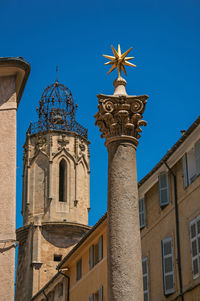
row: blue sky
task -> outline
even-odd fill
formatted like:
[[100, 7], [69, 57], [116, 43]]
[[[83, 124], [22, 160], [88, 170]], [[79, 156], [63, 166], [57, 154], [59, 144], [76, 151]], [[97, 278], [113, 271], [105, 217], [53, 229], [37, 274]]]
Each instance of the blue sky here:
[[105, 60], [101, 54], [112, 54], [110, 46], [116, 47], [119, 42], [123, 52], [133, 45], [133, 49], [130, 55], [135, 57], [134, 62], [138, 67], [134, 69], [127, 67], [127, 90], [128, 94], [138, 95], [147, 94], [149, 98], [143, 118], [149, 123], [143, 130], [137, 152], [138, 179], [142, 178], [180, 137], [180, 130], [187, 129], [194, 120], [198, 117], [200, 109], [199, 84], [200, 62], [199, 58], [200, 48], [200, 2], [196, 0], [172, 0], [108, 1], [63, 1], [59, 0], [55, 1], [30, 1], [0, 0], [1, 14], [1, 21], [0, 56], [23, 56], [31, 65], [31, 73], [18, 110], [17, 167], [17, 227], [22, 226], [21, 209], [22, 179], [23, 166], [22, 159], [23, 154], [22, 147], [25, 140], [25, 134], [30, 122], [37, 120], [36, 108], [42, 93], [46, 86], [54, 82], [56, 77], [56, 64], [59, 68], [58, 78], [60, 82], [66, 85], [72, 91], [74, 99], [79, 105], [77, 116], [77, 121], [88, 128], [91, 145], [91, 199], [90, 224], [94, 224], [106, 210], [107, 194], [107, 152], [93, 116], [97, 113], [97, 100], [96, 95], [100, 93], [107, 94], [113, 93], [113, 81], [116, 76], [116, 70], [107, 76], [108, 67], [104, 65]]

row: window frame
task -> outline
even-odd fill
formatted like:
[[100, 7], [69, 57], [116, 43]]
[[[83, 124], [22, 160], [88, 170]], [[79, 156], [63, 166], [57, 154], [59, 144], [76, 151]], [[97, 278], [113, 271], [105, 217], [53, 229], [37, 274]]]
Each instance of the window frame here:
[[82, 277], [82, 257], [80, 258], [79, 259], [76, 263], [76, 282], [78, 282]]
[[[198, 239], [200, 239], [200, 233], [198, 233], [198, 231], [197, 224], [199, 220], [200, 222], [200, 215], [190, 222], [190, 248], [191, 252], [192, 266], [192, 271], [193, 279], [198, 279], [196, 278], [200, 277], [200, 250], [198, 242]], [[193, 256], [193, 244], [194, 240], [196, 242], [197, 254], [198, 255]], [[194, 265], [193, 263], [196, 259], [197, 261], [198, 269], [198, 273], [194, 274]], [[195, 230], [196, 234], [195, 237], [192, 237], [192, 233], [191, 229], [194, 224], [195, 226]]]
[[[163, 280], [163, 285], [164, 295], [170, 295], [174, 293], [175, 291], [175, 273], [174, 268], [175, 270], [174, 263], [174, 255], [173, 242], [173, 238], [171, 237], [167, 237], [169, 238], [166, 238], [161, 241], [162, 253], [162, 262]], [[165, 272], [165, 259], [171, 257], [172, 259], [172, 271], [170, 272]], [[173, 288], [169, 289], [166, 288], [166, 277], [170, 275], [173, 275]], [[164, 253], [164, 245], [169, 242], [171, 242], [171, 253], [166, 255]]]
[[[142, 260], [142, 267], [143, 283], [143, 291], [144, 295], [147, 294], [147, 301], [149, 301], [149, 274], [148, 261], [148, 257], [144, 257]], [[144, 277], [147, 277], [147, 288], [145, 291], [144, 286]], [[146, 265], [146, 271], [148, 272], [144, 273], [143, 264], [143, 263], [147, 264]]]
[[[168, 172], [164, 172], [158, 175], [158, 181], [159, 193], [159, 197], [160, 207], [162, 208], [168, 205], [169, 205], [170, 201], [169, 188], [169, 177]], [[168, 191], [167, 192], [167, 201], [163, 202], [162, 199], [162, 193], [160, 193], [164, 190]], [[165, 176], [166, 178], [166, 186], [162, 187], [161, 182], [161, 177], [162, 177]]]
[[89, 266], [90, 270], [103, 259], [103, 236], [102, 234], [99, 238], [97, 243], [90, 246], [89, 251]]
[[[59, 183], [58, 188], [58, 198], [59, 202], [67, 202], [67, 192], [68, 188], [67, 178], [67, 163], [65, 159], [64, 158], [60, 158], [62, 159], [59, 162], [59, 175], [58, 179]], [[61, 177], [61, 170], [63, 174], [62, 175], [62, 180]], [[62, 188], [62, 192], [61, 190]]]
[[[139, 219], [140, 229], [143, 229], [146, 225], [146, 215], [145, 204], [144, 197], [140, 199], [139, 199], [138, 203], [139, 209]], [[142, 222], [143, 220], [143, 224]]]

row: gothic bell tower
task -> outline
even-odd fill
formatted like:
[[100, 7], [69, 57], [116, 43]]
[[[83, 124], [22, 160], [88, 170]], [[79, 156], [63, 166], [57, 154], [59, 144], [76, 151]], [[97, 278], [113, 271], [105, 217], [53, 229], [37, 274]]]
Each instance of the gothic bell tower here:
[[22, 205], [23, 227], [17, 230], [17, 239], [20, 243], [19, 247], [16, 289], [16, 300], [25, 300], [29, 301], [34, 294], [55, 274], [55, 269], [58, 262], [81, 238], [88, 230], [88, 212], [90, 207], [89, 194], [89, 179], [90, 175], [89, 160], [89, 142], [87, 136], [87, 130], [76, 121], [75, 116], [77, 107], [74, 103], [71, 91], [57, 81], [44, 90], [37, 109], [38, 115], [38, 121], [30, 124], [27, 134], [24, 146], [23, 188]]

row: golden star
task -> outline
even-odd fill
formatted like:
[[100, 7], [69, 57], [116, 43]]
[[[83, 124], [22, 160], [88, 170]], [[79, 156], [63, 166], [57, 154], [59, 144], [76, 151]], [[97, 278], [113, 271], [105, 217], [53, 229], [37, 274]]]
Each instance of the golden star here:
[[131, 51], [132, 47], [127, 50], [127, 51], [122, 54], [121, 53], [121, 49], [119, 44], [118, 46], [118, 52], [115, 50], [113, 46], [111, 46], [114, 56], [102, 55], [106, 58], [112, 61], [105, 63], [105, 65], [112, 65], [112, 66], [108, 72], [107, 74], [111, 73], [113, 70], [117, 68], [118, 70], [118, 77], [122, 76], [121, 75], [121, 71], [122, 71], [127, 75], [124, 65], [134, 67], [136, 67], [137, 66], [129, 62], [127, 62], [135, 57], [126, 57], [130, 51]]

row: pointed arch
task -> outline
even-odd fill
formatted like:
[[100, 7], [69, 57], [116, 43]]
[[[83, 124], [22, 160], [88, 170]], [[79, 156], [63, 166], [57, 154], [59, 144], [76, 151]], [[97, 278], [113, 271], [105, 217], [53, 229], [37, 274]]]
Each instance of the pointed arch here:
[[62, 202], [66, 202], [67, 200], [67, 165], [66, 160], [62, 158], [59, 164], [59, 201]]

